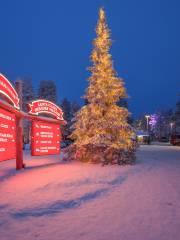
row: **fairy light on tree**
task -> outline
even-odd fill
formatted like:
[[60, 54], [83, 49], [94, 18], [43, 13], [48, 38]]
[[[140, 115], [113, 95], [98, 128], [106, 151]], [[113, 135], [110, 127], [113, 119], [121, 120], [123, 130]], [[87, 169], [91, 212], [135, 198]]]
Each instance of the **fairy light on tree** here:
[[93, 65], [89, 69], [92, 75], [88, 78], [89, 84], [84, 97], [87, 101], [87, 105], [81, 108], [75, 117], [75, 122], [73, 126], [74, 130], [70, 137], [74, 140], [74, 144], [67, 150], [73, 159], [75, 155], [79, 160], [84, 161], [99, 162], [103, 161], [110, 162], [114, 161], [119, 162], [122, 160], [122, 156], [126, 151], [126, 160], [123, 161], [128, 162], [130, 158], [133, 159], [134, 150], [135, 150], [132, 139], [134, 133], [133, 130], [127, 121], [129, 114], [128, 110], [124, 107], [120, 107], [116, 104], [120, 99], [127, 98], [126, 90], [122, 79], [118, 77], [113, 67], [113, 63], [112, 58], [109, 52], [112, 43], [110, 37], [110, 31], [106, 23], [105, 12], [103, 8], [100, 8], [99, 13], [99, 18], [96, 29], [97, 38], [93, 42], [94, 47], [90, 58]]

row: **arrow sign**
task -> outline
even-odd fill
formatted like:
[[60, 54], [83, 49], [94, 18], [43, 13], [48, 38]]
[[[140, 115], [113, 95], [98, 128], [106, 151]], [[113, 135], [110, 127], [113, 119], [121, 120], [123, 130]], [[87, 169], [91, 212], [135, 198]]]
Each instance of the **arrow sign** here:
[[[32, 121], [31, 134], [31, 154], [34, 156], [40, 155], [59, 154], [60, 152], [60, 139], [61, 135], [60, 134], [60, 129], [57, 123], [49, 123], [41, 121]], [[39, 128], [36, 127], [36, 126], [38, 122]], [[38, 148], [38, 152], [37, 150]]]
[[[15, 158], [16, 154], [16, 146], [15, 142], [16, 138], [16, 129], [15, 122], [11, 120], [14, 118], [14, 114], [11, 113], [5, 110], [0, 108], [0, 162], [6, 160]], [[8, 126], [7, 128], [3, 126]]]

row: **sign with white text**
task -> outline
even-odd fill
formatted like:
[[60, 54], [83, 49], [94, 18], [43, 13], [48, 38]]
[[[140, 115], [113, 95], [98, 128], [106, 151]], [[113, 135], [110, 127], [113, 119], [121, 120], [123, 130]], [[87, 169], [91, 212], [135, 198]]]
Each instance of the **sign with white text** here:
[[43, 122], [41, 121], [34, 121], [32, 122], [31, 137], [31, 154], [34, 156], [40, 155], [59, 154], [60, 152], [60, 128], [59, 124]]
[[63, 120], [63, 113], [61, 109], [55, 104], [49, 101], [45, 100], [36, 100], [29, 104], [30, 109], [29, 113], [33, 115], [39, 115], [41, 113], [45, 113], [49, 115], [53, 116], [58, 120]]
[[9, 112], [5, 110], [0, 108], [0, 161], [2, 161], [15, 158], [16, 156], [16, 145], [15, 141], [16, 137], [16, 131], [15, 116], [14, 114]]

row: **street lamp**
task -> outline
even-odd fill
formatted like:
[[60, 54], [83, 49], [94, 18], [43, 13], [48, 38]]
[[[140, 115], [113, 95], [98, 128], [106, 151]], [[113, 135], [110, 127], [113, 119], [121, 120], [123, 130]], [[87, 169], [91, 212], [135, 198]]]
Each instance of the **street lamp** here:
[[150, 115], [145, 115], [147, 123], [147, 132], [149, 132], [149, 121]]
[[174, 123], [172, 121], [170, 124], [171, 133], [172, 135], [172, 131]]

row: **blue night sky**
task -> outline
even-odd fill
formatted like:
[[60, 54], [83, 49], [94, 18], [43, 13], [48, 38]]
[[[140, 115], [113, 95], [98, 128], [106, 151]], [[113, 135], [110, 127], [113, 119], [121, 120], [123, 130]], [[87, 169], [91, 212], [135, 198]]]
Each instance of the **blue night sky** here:
[[9, 79], [13, 81], [18, 77], [31, 76], [36, 89], [41, 80], [53, 80], [57, 83], [59, 101], [64, 97], [81, 102], [80, 98], [84, 93], [87, 84], [86, 80], [89, 74], [86, 69], [90, 64], [89, 58], [92, 47], [92, 41], [96, 35], [94, 31], [97, 21], [99, 7], [104, 6], [106, 12], [108, 24], [112, 33], [113, 44], [111, 53], [112, 53], [115, 68], [119, 75], [124, 78], [128, 93], [130, 95], [129, 106], [133, 116], [137, 116], [143, 113], [152, 113], [157, 110], [171, 107], [174, 108], [180, 92], [180, 0], [106, 0], [102, 1], [94, 0], [44, 0], [0, 0], [0, 8], [1, 12], [0, 17], [1, 36], [0, 43], [0, 71]]

